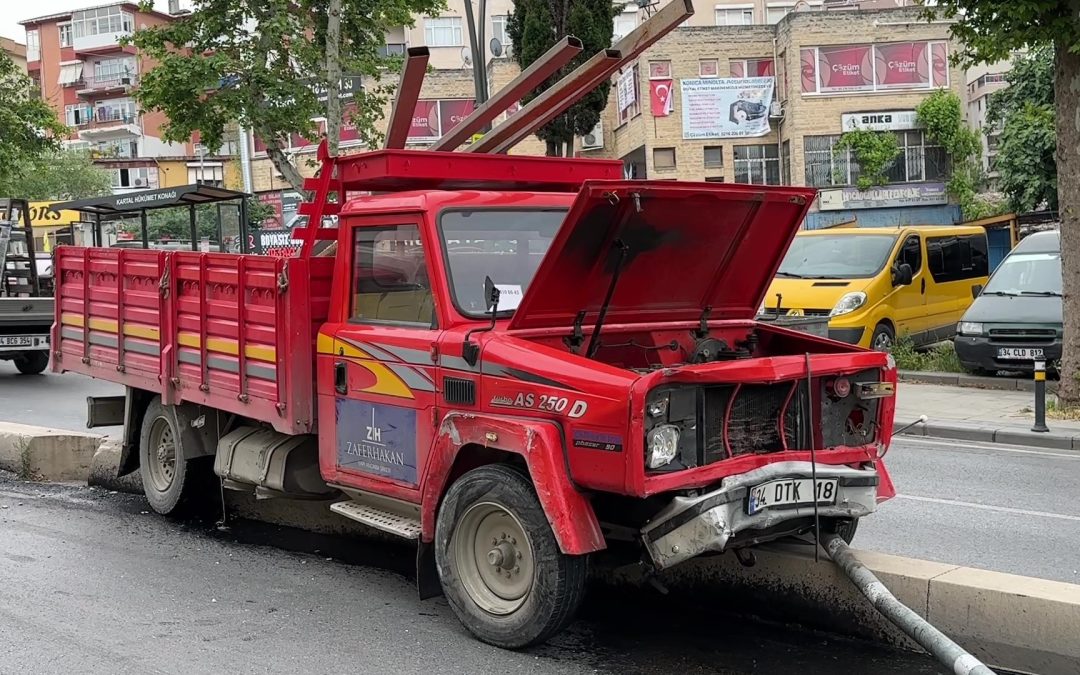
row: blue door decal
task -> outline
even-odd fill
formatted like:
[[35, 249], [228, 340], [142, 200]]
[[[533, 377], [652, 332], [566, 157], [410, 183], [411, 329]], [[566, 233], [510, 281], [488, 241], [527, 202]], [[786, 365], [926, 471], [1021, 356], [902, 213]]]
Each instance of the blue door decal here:
[[377, 404], [351, 399], [338, 398], [336, 402], [337, 460], [339, 468], [347, 469], [417, 485], [417, 448], [416, 443], [417, 411], [413, 409]]

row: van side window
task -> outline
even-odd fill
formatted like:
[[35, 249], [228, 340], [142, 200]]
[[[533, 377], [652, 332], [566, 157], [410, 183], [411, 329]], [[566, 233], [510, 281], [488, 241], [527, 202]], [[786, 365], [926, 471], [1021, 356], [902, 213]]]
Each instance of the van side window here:
[[434, 327], [434, 306], [424, 252], [418, 227], [413, 224], [379, 227], [357, 227], [354, 231], [353, 290], [351, 317], [352, 321], [401, 324], [428, 327]]
[[963, 235], [959, 236], [933, 237], [927, 238], [927, 253], [929, 269], [935, 281], [939, 283], [979, 278], [989, 276], [989, 269], [986, 239], [984, 235]]
[[921, 242], [918, 235], [912, 235], [906, 239], [897, 257], [897, 265], [906, 263], [910, 265], [913, 276], [918, 274], [921, 268], [922, 258]]

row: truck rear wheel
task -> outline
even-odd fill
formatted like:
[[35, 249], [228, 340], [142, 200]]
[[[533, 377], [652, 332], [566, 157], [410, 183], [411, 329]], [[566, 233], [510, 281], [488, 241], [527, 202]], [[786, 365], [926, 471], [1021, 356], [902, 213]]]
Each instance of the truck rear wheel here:
[[24, 353], [14, 359], [14, 364], [20, 373], [27, 375], [35, 375], [43, 373], [49, 364], [49, 351], [34, 351]]
[[440, 508], [436, 526], [435, 557], [442, 588], [460, 622], [481, 641], [503, 648], [521, 648], [545, 641], [569, 625], [583, 597], [587, 571], [587, 557], [562, 554], [531, 482], [521, 473], [506, 465], [490, 465], [467, 472], [452, 485]]
[[180, 515], [190, 512], [197, 503], [195, 493], [211, 485], [213, 458], [204, 456], [185, 461], [183, 442], [173, 409], [162, 404], [159, 398], [155, 397], [148, 407], [142, 422], [140, 441], [140, 473], [145, 495], [152, 509], [161, 515]]

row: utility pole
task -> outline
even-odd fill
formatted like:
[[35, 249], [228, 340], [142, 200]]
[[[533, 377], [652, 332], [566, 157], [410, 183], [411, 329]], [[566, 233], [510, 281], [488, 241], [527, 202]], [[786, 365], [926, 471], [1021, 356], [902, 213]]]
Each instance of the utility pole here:
[[466, 20], [472, 57], [475, 95], [477, 107], [482, 104], [488, 99], [488, 91], [486, 75], [486, 52], [483, 42], [485, 31], [487, 0], [479, 0], [479, 18], [474, 17], [473, 11], [472, 0], [465, 0], [465, 8]]

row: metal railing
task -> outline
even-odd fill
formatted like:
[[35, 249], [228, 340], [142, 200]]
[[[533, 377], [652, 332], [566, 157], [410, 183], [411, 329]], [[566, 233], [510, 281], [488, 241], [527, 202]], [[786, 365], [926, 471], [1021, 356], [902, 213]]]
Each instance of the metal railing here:
[[95, 76], [84, 76], [75, 86], [78, 91], [104, 91], [124, 88], [138, 84], [138, 76], [133, 74], [126, 74], [122, 75], [116, 74], [117, 75]]

